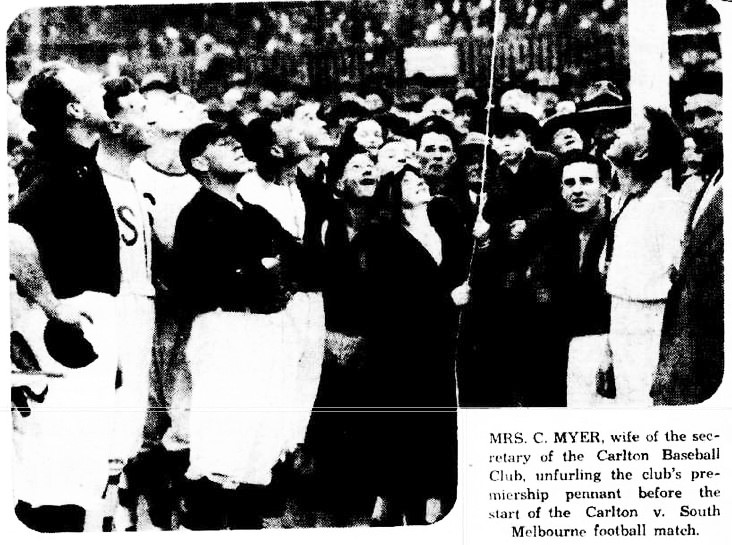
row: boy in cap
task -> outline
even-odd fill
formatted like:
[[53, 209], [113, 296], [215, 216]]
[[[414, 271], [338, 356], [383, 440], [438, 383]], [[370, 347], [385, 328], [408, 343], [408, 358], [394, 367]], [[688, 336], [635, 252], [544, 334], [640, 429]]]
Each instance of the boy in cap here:
[[470, 404], [508, 406], [545, 406], [562, 404], [563, 392], [544, 387], [540, 379], [531, 380], [541, 370], [557, 364], [560, 346], [550, 327], [552, 307], [547, 274], [547, 228], [552, 210], [559, 203], [559, 171], [556, 158], [551, 154], [535, 151], [531, 145], [531, 139], [537, 127], [537, 121], [530, 114], [515, 112], [500, 112], [492, 121], [493, 147], [499, 161], [486, 185], [485, 204], [482, 217], [489, 226], [490, 245], [478, 255], [475, 265], [474, 300], [470, 330], [468, 367], [466, 371], [477, 376], [470, 388]]

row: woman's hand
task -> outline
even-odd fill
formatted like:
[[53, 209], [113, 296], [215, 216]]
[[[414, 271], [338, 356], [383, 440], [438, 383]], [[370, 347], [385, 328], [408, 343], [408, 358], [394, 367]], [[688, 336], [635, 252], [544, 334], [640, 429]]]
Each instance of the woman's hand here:
[[524, 234], [525, 230], [526, 232], [527, 225], [526, 221], [522, 219], [517, 219], [510, 224], [510, 239], [516, 241], [520, 239]]
[[490, 224], [486, 222], [483, 218], [479, 216], [476, 221], [473, 230], [473, 236], [476, 241], [477, 247], [482, 250], [488, 247], [490, 243]]
[[352, 359], [353, 354], [357, 352], [361, 347], [363, 343], [363, 337], [347, 335], [339, 332], [327, 331], [326, 334], [325, 349], [333, 355], [340, 366], [347, 366]]
[[451, 297], [454, 303], [457, 307], [461, 307], [465, 305], [470, 302], [471, 296], [471, 289], [468, 281], [466, 281], [451, 292]]

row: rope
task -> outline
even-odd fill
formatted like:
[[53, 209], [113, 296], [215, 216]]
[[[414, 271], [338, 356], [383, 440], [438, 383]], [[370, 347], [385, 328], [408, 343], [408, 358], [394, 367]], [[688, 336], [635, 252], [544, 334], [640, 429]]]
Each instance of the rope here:
[[[495, 81], [495, 65], [499, 33], [500, 0], [495, 0], [495, 9], [493, 30], [492, 37], [492, 45], [488, 95], [486, 110], [486, 127], [485, 134], [486, 138], [483, 147], [483, 152], [481, 170], [481, 181], [480, 192], [478, 196], [478, 209], [476, 217], [476, 222], [483, 212], [485, 190], [487, 178], [488, 158], [488, 150], [490, 143], [490, 122], [492, 110], [492, 104]], [[468, 267], [468, 275], [467, 280], [469, 284], [472, 278], [474, 258], [477, 252], [477, 242], [474, 238], [473, 242]]]
[[[481, 172], [481, 181], [480, 192], [478, 196], [478, 208], [476, 216], [476, 223], [483, 210], [483, 202], [487, 177], [490, 124], [493, 97], [495, 81], [495, 64], [499, 34], [500, 34], [498, 26], [500, 13], [500, 0], [495, 0], [495, 6], [494, 21], [492, 37], [492, 46], [489, 79], [488, 97], [486, 110], [486, 127], [485, 134], [486, 138], [483, 147], [483, 152]], [[458, 371], [458, 363], [460, 346], [459, 342], [463, 324], [464, 312], [464, 307], [461, 307], [458, 314], [458, 319], [455, 342], [455, 348], [453, 362], [453, 366], [455, 377], [457, 399], [459, 400]], [[474, 260], [478, 249], [477, 241], [470, 233], [473, 240], [468, 266], [467, 281], [469, 285], [472, 279]]]

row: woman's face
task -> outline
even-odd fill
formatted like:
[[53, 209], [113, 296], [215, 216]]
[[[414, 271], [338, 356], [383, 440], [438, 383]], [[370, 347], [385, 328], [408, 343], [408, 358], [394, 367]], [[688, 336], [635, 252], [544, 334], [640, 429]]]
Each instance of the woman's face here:
[[378, 151], [378, 158], [377, 167], [381, 175], [388, 173], [396, 173], [407, 161], [407, 150], [405, 145], [401, 142], [388, 142]]
[[429, 202], [432, 198], [427, 183], [419, 176], [413, 172], [407, 171], [401, 181], [402, 199], [402, 208], [415, 208]]
[[346, 199], [354, 198], [356, 199], [369, 198], [373, 197], [376, 188], [377, 180], [376, 168], [368, 154], [356, 154], [349, 160], [345, 167], [343, 177], [341, 180], [341, 191]]
[[380, 147], [383, 145], [384, 141], [381, 126], [374, 120], [369, 119], [367, 120], [361, 121], [357, 124], [354, 136], [355, 141], [367, 151], [372, 158], [376, 158]]

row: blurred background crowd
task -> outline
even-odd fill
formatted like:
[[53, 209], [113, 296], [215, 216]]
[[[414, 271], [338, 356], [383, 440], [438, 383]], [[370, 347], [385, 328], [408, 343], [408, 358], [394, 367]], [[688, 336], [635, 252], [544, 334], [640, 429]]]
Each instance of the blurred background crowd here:
[[[35, 61], [66, 57], [115, 76], [117, 71], [132, 72], [138, 79], [148, 71], [161, 70], [177, 78], [177, 83], [200, 99], [222, 97], [233, 76], [249, 84], [305, 87], [325, 98], [345, 88], [387, 86], [398, 95], [409, 95], [409, 84], [475, 87], [479, 93], [486, 89], [494, 16], [494, 0], [402, 0], [391, 2], [364, 0], [351, 2], [275, 3], [246, 3], [210, 5], [184, 5], [167, 8], [140, 6], [132, 11], [125, 6], [54, 8], [23, 12], [8, 30], [8, 72], [11, 83], [22, 79]], [[627, 3], [617, 0], [519, 0], [502, 3], [498, 22], [501, 33], [497, 61], [498, 76], [504, 83], [518, 85], [538, 70], [572, 97], [593, 80], [608, 79], [621, 86], [627, 84]], [[670, 39], [674, 78], [680, 79], [685, 72], [718, 69], [717, 14], [704, 0], [669, 1]], [[449, 43], [456, 49], [458, 66], [448, 81], [424, 82], [419, 73], [408, 78], [404, 68], [404, 48]]]

